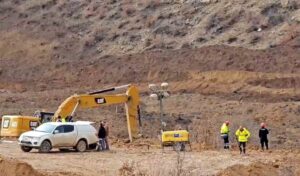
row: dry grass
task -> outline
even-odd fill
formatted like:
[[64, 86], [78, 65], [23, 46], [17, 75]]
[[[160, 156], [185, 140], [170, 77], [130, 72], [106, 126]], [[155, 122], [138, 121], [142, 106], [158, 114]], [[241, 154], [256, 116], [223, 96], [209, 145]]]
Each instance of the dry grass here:
[[155, 162], [151, 164], [146, 168], [142, 168], [138, 163], [132, 162], [125, 162], [119, 170], [119, 176], [187, 176], [188, 171], [184, 169], [185, 152], [177, 152], [176, 157], [173, 161], [170, 161], [167, 163], [162, 162], [160, 159], [156, 158], [150, 158]]

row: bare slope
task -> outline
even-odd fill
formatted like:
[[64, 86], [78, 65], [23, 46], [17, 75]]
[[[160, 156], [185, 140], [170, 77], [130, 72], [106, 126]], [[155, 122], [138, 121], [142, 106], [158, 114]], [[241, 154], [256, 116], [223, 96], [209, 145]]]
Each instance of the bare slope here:
[[[219, 70], [234, 70], [238, 71], [295, 73], [299, 72], [299, 7], [299, 2], [292, 0], [261, 1], [233, 0], [211, 1], [202, 2], [198, 1], [162, 1], [152, 0], [134, 1], [130, 0], [122, 1], [109, 0], [101, 1], [73, 1], [51, 0], [42, 1], [30, 0], [1, 0], [0, 5], [0, 76], [0, 88], [11, 88], [21, 92], [30, 89], [49, 89], [76, 85], [87, 86], [128, 83], [128, 82], [171, 81], [184, 82], [195, 78], [199, 72]], [[253, 80], [250, 85], [263, 85], [268, 84], [268, 80]], [[251, 50], [243, 48], [260, 49], [264, 50]], [[195, 90], [187, 87], [186, 89]]]
[[132, 0], [120, 1], [113, 0], [95, 1], [74, 1], [52, 0], [39, 1], [35, 0], [1, 0], [0, 5], [0, 17], [1, 21], [0, 30], [4, 32], [15, 31], [27, 35], [31, 38], [40, 38], [46, 40], [43, 44], [56, 44], [51, 47], [60, 55], [56, 57], [72, 59], [88, 58], [106, 54], [119, 54], [138, 53], [146, 50], [192, 48], [208, 45], [224, 44], [234, 46], [240, 46], [250, 48], [269, 48], [287, 42], [297, 36], [299, 31], [299, 3], [295, 0], [286, 0], [264, 1], [232, 0], [212, 1], [205, 3], [198, 1], [170, 1], [148, 0], [136, 1]]

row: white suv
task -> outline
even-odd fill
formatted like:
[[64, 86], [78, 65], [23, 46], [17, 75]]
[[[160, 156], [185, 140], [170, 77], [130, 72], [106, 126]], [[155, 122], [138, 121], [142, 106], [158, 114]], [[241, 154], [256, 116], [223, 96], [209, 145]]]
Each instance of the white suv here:
[[58, 148], [62, 150], [66, 148], [74, 148], [76, 151], [83, 152], [88, 149], [96, 149], [98, 141], [97, 132], [95, 128], [91, 124], [94, 122], [87, 122], [79, 121], [77, 122], [69, 122], [65, 123], [59, 122], [53, 122], [45, 123], [41, 125], [33, 131], [26, 132], [22, 134], [19, 138], [19, 144], [24, 152], [30, 152], [34, 148], [38, 150], [43, 153], [49, 152], [53, 148]]

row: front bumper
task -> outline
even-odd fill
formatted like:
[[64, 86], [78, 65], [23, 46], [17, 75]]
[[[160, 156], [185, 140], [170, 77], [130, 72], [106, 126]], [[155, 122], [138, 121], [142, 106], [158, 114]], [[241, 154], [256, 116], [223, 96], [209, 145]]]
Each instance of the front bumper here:
[[41, 145], [39, 145], [39, 142], [35, 141], [24, 141], [22, 140], [17, 143], [21, 146], [25, 146], [37, 148]]

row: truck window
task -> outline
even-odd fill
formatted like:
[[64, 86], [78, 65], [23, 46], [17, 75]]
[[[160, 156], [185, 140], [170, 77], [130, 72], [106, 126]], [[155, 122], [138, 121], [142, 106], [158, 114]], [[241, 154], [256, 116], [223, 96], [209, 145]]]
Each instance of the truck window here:
[[75, 131], [74, 130], [74, 126], [72, 125], [63, 125], [64, 127], [64, 133], [67, 133]]
[[38, 122], [36, 121], [30, 121], [29, 126], [31, 129], [34, 128], [36, 128], [38, 126]]
[[10, 119], [4, 119], [3, 124], [3, 128], [8, 128], [10, 123]]
[[63, 126], [59, 126], [54, 130], [58, 130], [60, 134], [61, 133], [64, 133], [64, 126], [62, 125]]

